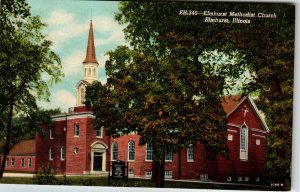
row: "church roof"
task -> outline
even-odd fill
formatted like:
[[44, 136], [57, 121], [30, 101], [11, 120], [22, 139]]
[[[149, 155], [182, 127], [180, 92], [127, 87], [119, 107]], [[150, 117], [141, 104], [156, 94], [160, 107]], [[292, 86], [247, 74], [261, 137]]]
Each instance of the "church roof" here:
[[20, 141], [10, 149], [9, 155], [20, 154], [35, 154], [35, 139], [31, 139], [33, 140], [22, 140]]
[[96, 58], [95, 50], [94, 39], [93, 30], [92, 19], [90, 22], [90, 26], [88, 40], [86, 55], [86, 57], [84, 61], [82, 62], [85, 63], [94, 63], [99, 64]]
[[231, 96], [225, 96], [221, 99], [223, 99], [221, 104], [226, 114], [230, 114], [239, 104], [242, 98], [241, 95], [235, 95]]

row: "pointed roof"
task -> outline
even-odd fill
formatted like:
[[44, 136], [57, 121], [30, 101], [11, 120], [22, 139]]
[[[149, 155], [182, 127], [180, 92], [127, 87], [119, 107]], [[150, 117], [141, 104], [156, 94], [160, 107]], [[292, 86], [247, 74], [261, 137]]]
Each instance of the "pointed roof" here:
[[82, 62], [85, 63], [94, 63], [99, 64], [96, 58], [95, 50], [94, 39], [93, 30], [92, 19], [90, 22], [90, 26], [88, 40], [86, 55], [86, 57], [84, 61]]

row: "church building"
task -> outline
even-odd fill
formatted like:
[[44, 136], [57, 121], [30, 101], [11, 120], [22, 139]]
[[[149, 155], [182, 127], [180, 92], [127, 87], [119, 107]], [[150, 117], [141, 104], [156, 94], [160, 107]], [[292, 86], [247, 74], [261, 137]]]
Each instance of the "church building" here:
[[[92, 108], [89, 108], [84, 105], [86, 87], [98, 79], [98, 68], [99, 64], [97, 60], [94, 42], [93, 25], [91, 20], [89, 30], [86, 57], [83, 62], [83, 79], [76, 84], [76, 106], [70, 108], [67, 114], [56, 115], [52, 117], [53, 127], [43, 127], [47, 137], [43, 138], [37, 134], [35, 139], [20, 142], [12, 148], [6, 160], [6, 171], [13, 171], [34, 172], [43, 165], [50, 165], [56, 168], [56, 173], [70, 175], [82, 175], [86, 174], [107, 175], [111, 161], [120, 160], [128, 162], [128, 177], [152, 177], [152, 146], [149, 144], [142, 146], [138, 145], [140, 136], [135, 134], [124, 135], [114, 139], [106, 135], [103, 127], [100, 129], [94, 129], [93, 124], [94, 117]], [[172, 179], [199, 179], [205, 181], [212, 180], [216, 181], [239, 182], [259, 182], [264, 180], [265, 173], [267, 138], [269, 130], [264, 120], [261, 116], [253, 100], [248, 96], [244, 97], [238, 96], [233, 96], [229, 97], [225, 97], [222, 106], [227, 116], [227, 144], [230, 152], [228, 157], [217, 156], [213, 159], [208, 157], [203, 144], [196, 142], [187, 146], [179, 152], [174, 153], [171, 151], [167, 152], [165, 158], [165, 177]]]

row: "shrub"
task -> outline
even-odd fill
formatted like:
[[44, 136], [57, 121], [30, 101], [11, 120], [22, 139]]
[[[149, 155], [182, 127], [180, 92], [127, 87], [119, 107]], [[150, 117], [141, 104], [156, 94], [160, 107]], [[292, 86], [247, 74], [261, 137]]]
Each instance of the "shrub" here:
[[43, 166], [41, 167], [40, 167], [33, 177], [33, 182], [34, 184], [47, 185], [54, 185], [59, 183], [57, 178], [55, 176], [55, 169], [53, 167], [49, 166]]

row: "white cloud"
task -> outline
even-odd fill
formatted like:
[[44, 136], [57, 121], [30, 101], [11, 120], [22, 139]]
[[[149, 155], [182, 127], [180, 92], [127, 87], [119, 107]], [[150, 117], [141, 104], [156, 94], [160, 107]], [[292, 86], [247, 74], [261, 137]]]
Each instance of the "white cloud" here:
[[54, 10], [50, 15], [45, 21], [48, 25], [60, 25], [67, 24], [73, 22], [74, 18], [74, 16], [73, 15], [69, 13], [64, 11], [65, 10]]
[[67, 57], [68, 58], [63, 59], [62, 63], [63, 67], [63, 71], [66, 77], [68, 76], [75, 75], [79, 75], [81, 74], [83, 69], [82, 64], [83, 61], [85, 57], [85, 52], [81, 50], [76, 50], [71, 54]]
[[76, 23], [72, 14], [67, 12], [63, 10], [54, 10], [47, 19], [43, 21], [48, 24], [49, 27], [47, 32], [48, 36], [48, 39], [52, 41], [53, 43], [53, 49], [57, 49], [61, 48], [61, 47], [66, 40], [76, 37], [80, 36], [87, 31], [88, 27], [88, 23]]
[[38, 105], [42, 107], [42, 108], [49, 109], [59, 108], [63, 111], [61, 112], [68, 112], [68, 108], [71, 107], [75, 106], [76, 102], [76, 96], [71, 93], [65, 90], [58, 90], [58, 91], [51, 94], [50, 101], [49, 103], [44, 101], [38, 102]]
[[109, 36], [107, 38], [103, 38], [99, 39], [100, 38], [95, 38], [95, 44], [96, 46], [101, 45], [99, 46], [113, 43], [122, 44], [125, 42], [125, 38], [122, 30], [124, 26], [119, 25], [113, 18], [109, 17], [101, 16], [95, 17], [93, 20], [94, 31], [103, 32], [108, 32]]

